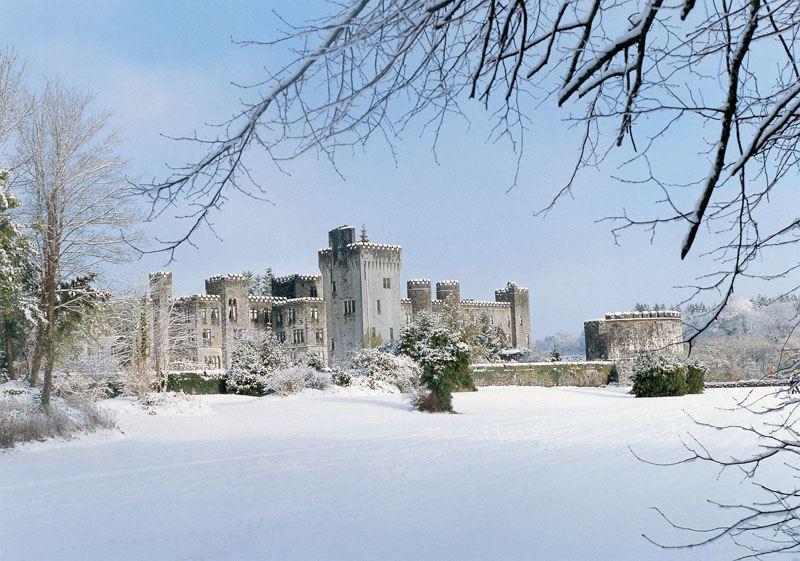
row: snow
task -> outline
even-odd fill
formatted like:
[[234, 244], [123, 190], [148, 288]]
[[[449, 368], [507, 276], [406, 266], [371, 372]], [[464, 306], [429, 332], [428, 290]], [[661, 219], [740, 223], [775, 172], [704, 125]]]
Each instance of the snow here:
[[729, 542], [698, 550], [662, 550], [645, 541], [641, 533], [669, 542], [686, 536], [671, 530], [650, 507], [658, 506], [682, 523], [711, 525], [721, 517], [705, 498], [747, 500], [755, 491], [739, 474], [722, 473], [702, 463], [660, 468], [637, 461], [629, 451], [660, 461], [682, 457], [680, 437], [690, 430], [718, 451], [742, 449], [742, 434], [710, 433], [693, 425], [687, 414], [706, 421], [738, 420], [740, 413], [720, 410], [754, 389], [720, 389], [681, 398], [636, 399], [617, 388], [554, 388], [494, 387], [454, 396], [457, 415], [414, 413], [399, 394], [307, 391], [290, 397], [192, 396], [192, 414], [160, 414], [176, 409], [174, 396], [155, 406], [156, 415], [126, 399], [107, 400], [105, 406], [115, 411], [121, 433], [87, 436], [56, 446], [32, 446], [0, 455], [0, 560], [164, 559], [169, 560], [359, 560], [363, 559], [424, 560], [605, 560], [730, 559], [736, 551]]

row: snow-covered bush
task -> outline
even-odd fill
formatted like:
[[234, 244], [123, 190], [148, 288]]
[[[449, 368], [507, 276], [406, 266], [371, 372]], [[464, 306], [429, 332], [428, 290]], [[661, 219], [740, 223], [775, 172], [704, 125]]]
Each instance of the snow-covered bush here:
[[123, 369], [118, 357], [114, 354], [113, 339], [107, 338], [100, 338], [90, 346], [86, 345], [72, 350], [69, 355], [62, 359], [54, 373], [54, 391], [60, 396], [74, 396], [91, 401], [112, 397], [119, 394], [124, 384]]
[[331, 374], [306, 365], [293, 365], [285, 348], [270, 331], [251, 329], [242, 333], [232, 352], [231, 358], [232, 366], [225, 374], [225, 383], [226, 391], [240, 394], [262, 396], [268, 394], [288, 395], [307, 388], [324, 389], [331, 385]]
[[689, 361], [669, 353], [649, 353], [638, 358], [634, 366], [633, 375], [633, 386], [631, 392], [638, 397], [651, 397], [680, 396], [689, 393], [699, 393], [703, 391], [705, 369], [701, 364], [695, 361]]
[[308, 352], [305, 356], [305, 364], [309, 367], [319, 371], [324, 371], [326, 368], [325, 362], [323, 357], [320, 353], [314, 352]]
[[415, 361], [408, 356], [402, 355], [396, 355], [386, 351], [374, 348], [365, 348], [355, 353], [349, 361], [347, 370], [350, 375], [348, 384], [361, 385], [374, 389], [380, 389], [408, 391], [418, 384], [421, 373], [421, 368]]
[[270, 372], [262, 377], [262, 382], [264, 389], [264, 393], [269, 394], [287, 395], [301, 391], [306, 388], [319, 389], [324, 389], [331, 385], [331, 377], [329, 373], [321, 372], [309, 367], [296, 365]]
[[410, 357], [419, 364], [422, 369], [420, 380], [420, 392], [413, 402], [416, 407], [422, 410], [434, 412], [441, 411], [452, 411], [452, 392], [461, 389], [475, 390], [474, 382], [469, 371], [470, 346], [462, 340], [461, 333], [451, 330], [448, 325], [431, 314], [421, 312], [413, 322], [404, 327], [395, 348], [397, 353]]
[[231, 368], [226, 372], [225, 379], [226, 392], [259, 396], [268, 393], [271, 388], [267, 387], [267, 376], [276, 371], [288, 368], [290, 364], [289, 356], [285, 348], [274, 336], [271, 331], [267, 331], [256, 329], [248, 329], [242, 333], [233, 348], [231, 356]]
[[73, 396], [66, 399], [58, 396], [53, 396], [48, 409], [41, 407], [41, 392], [39, 388], [32, 388], [21, 381], [10, 381], [0, 385], [0, 448], [9, 448], [18, 443], [57, 437], [70, 437], [79, 432], [90, 432], [104, 428], [113, 428], [115, 424], [113, 418], [107, 413], [98, 409], [91, 401], [78, 399]]

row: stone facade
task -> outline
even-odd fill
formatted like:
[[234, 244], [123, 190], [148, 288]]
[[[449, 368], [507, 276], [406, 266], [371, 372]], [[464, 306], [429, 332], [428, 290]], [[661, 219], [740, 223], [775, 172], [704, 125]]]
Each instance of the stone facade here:
[[[246, 328], [271, 329], [278, 340], [282, 341], [293, 358], [299, 358], [311, 351], [327, 360], [325, 307], [322, 297], [310, 295], [321, 293], [321, 276], [294, 275], [280, 278], [276, 284], [280, 293], [294, 296], [258, 296], [249, 294], [247, 277], [239, 275], [223, 275], [211, 277], [205, 281], [206, 293], [172, 299], [171, 273], [152, 273], [150, 282], [151, 298], [155, 316], [160, 306], [156, 302], [172, 301], [172, 336], [180, 339], [172, 353], [170, 369], [185, 368], [219, 369], [230, 367], [231, 353], [236, 340]], [[153, 347], [156, 357], [165, 331], [164, 327], [158, 332], [154, 330]], [[163, 275], [169, 275], [168, 289]]]
[[[177, 312], [186, 335], [181, 346], [181, 367], [193, 366], [209, 369], [229, 368], [235, 339], [247, 328], [271, 329], [296, 359], [309, 352], [317, 353], [328, 363], [345, 359], [353, 352], [363, 347], [392, 341], [399, 336], [401, 327], [422, 310], [440, 314], [448, 301], [457, 303], [461, 312], [474, 321], [485, 315], [505, 332], [511, 347], [529, 348], [531, 326], [528, 290], [511, 283], [496, 291], [494, 301], [478, 301], [461, 298], [459, 281], [440, 281], [436, 283], [436, 299], [432, 298], [431, 280], [407, 281], [408, 299], [401, 299], [400, 283], [402, 262], [402, 246], [356, 240], [355, 227], [345, 225], [329, 231], [327, 248], [319, 250], [318, 259], [321, 275], [291, 275], [272, 279], [272, 296], [266, 297], [248, 294], [248, 278], [240, 275], [218, 275], [205, 280], [205, 294], [172, 298], [172, 274], [167, 272], [152, 273], [150, 278], [151, 300], [161, 308], [168, 301]], [[166, 330], [162, 313], [159, 320], [162, 331]]]
[[606, 314], [604, 319], [588, 321], [584, 323], [584, 330], [587, 361], [598, 360], [608, 360], [616, 363], [619, 382], [629, 382], [635, 359], [643, 353], [659, 350], [679, 354], [684, 353], [683, 336], [683, 326], [680, 311], [657, 311], [614, 313]]

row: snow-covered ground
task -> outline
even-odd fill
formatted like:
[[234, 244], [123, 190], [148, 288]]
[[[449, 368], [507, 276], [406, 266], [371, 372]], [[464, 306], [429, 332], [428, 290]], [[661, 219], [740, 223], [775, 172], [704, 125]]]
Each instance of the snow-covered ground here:
[[658, 506], [684, 524], [711, 525], [721, 516], [705, 499], [748, 499], [754, 491], [739, 473], [722, 474], [710, 466], [695, 464], [660, 469], [636, 460], [627, 447], [654, 460], [676, 459], [683, 454], [679, 437], [690, 429], [717, 450], [732, 451], [743, 445], [739, 435], [697, 430], [685, 412], [709, 421], [738, 418], [738, 414], [719, 410], [752, 389], [719, 389], [681, 398], [635, 399], [616, 388], [492, 388], [455, 396], [456, 415], [413, 413], [398, 394], [353, 395], [312, 392], [287, 398], [224, 396], [193, 396], [191, 406], [168, 404], [146, 409], [122, 399], [108, 401], [122, 432], [92, 435], [70, 441], [29, 445], [0, 455], [0, 559], [5, 560], [348, 560], [593, 560], [730, 559], [736, 551], [729, 542], [699, 550], [662, 550], [645, 541], [642, 532], [667, 541], [687, 538], [669, 528], [650, 507]]

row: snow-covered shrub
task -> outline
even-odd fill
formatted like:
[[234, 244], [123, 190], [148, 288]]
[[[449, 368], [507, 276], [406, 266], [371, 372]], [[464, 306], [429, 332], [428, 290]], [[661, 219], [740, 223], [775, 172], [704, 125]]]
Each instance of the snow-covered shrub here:
[[649, 353], [638, 358], [634, 366], [633, 375], [633, 386], [631, 392], [638, 397], [651, 397], [680, 396], [689, 393], [701, 393], [703, 389], [703, 384], [705, 369], [701, 364], [694, 361], [688, 362], [680, 357], [667, 353]]
[[287, 395], [307, 388], [324, 389], [331, 385], [331, 374], [306, 365], [292, 365], [286, 348], [268, 331], [253, 329], [243, 332], [232, 352], [231, 358], [232, 366], [226, 373], [225, 380], [226, 392], [262, 396], [268, 394]]
[[326, 368], [325, 362], [323, 357], [321, 354], [314, 352], [308, 352], [305, 356], [305, 364], [309, 367], [319, 371], [324, 371]]
[[306, 367], [305, 384], [306, 388], [322, 390], [326, 389], [333, 384], [332, 373], [327, 371], [309, 367]]
[[402, 355], [397, 355], [375, 348], [364, 348], [354, 354], [350, 359], [347, 370], [350, 375], [351, 383], [368, 387], [372, 389], [384, 389], [408, 391], [417, 385], [421, 372], [420, 366], [408, 356]]
[[71, 353], [60, 361], [54, 372], [54, 391], [61, 396], [74, 396], [91, 401], [112, 397], [120, 393], [124, 384], [123, 368], [114, 352], [113, 338], [101, 338], [92, 344], [73, 349]]
[[226, 372], [225, 379], [226, 392], [248, 395], [266, 395], [272, 388], [268, 387], [267, 378], [273, 372], [288, 368], [290, 364], [289, 356], [285, 348], [274, 336], [271, 331], [265, 331], [257, 329], [249, 329], [244, 331], [236, 342], [231, 355], [231, 368]]
[[352, 383], [352, 377], [350, 372], [343, 368], [339, 366], [335, 366], [333, 369], [331, 374], [332, 378], [332, 383], [337, 386], [346, 387], [350, 386]]
[[296, 365], [266, 373], [261, 379], [265, 394], [276, 394], [284, 396], [301, 391], [307, 388], [320, 389], [324, 389], [331, 385], [331, 381], [330, 374], [313, 369], [306, 366], [298, 366]]
[[469, 345], [462, 340], [461, 334], [449, 328], [446, 323], [427, 313], [420, 313], [413, 322], [405, 326], [401, 332], [396, 348], [397, 352], [411, 358], [419, 364], [422, 369], [420, 382], [423, 387], [413, 405], [420, 409], [433, 412], [440, 411], [452, 411], [452, 392], [461, 389], [476, 389], [469, 370]]
[[64, 398], [52, 395], [49, 409], [41, 408], [41, 392], [39, 388], [32, 388], [20, 381], [10, 381], [0, 385], [0, 448], [9, 448], [18, 443], [55, 437], [69, 437], [79, 432], [90, 432], [104, 428], [113, 428], [115, 424], [113, 418], [107, 413], [98, 409], [92, 402], [74, 397]]

